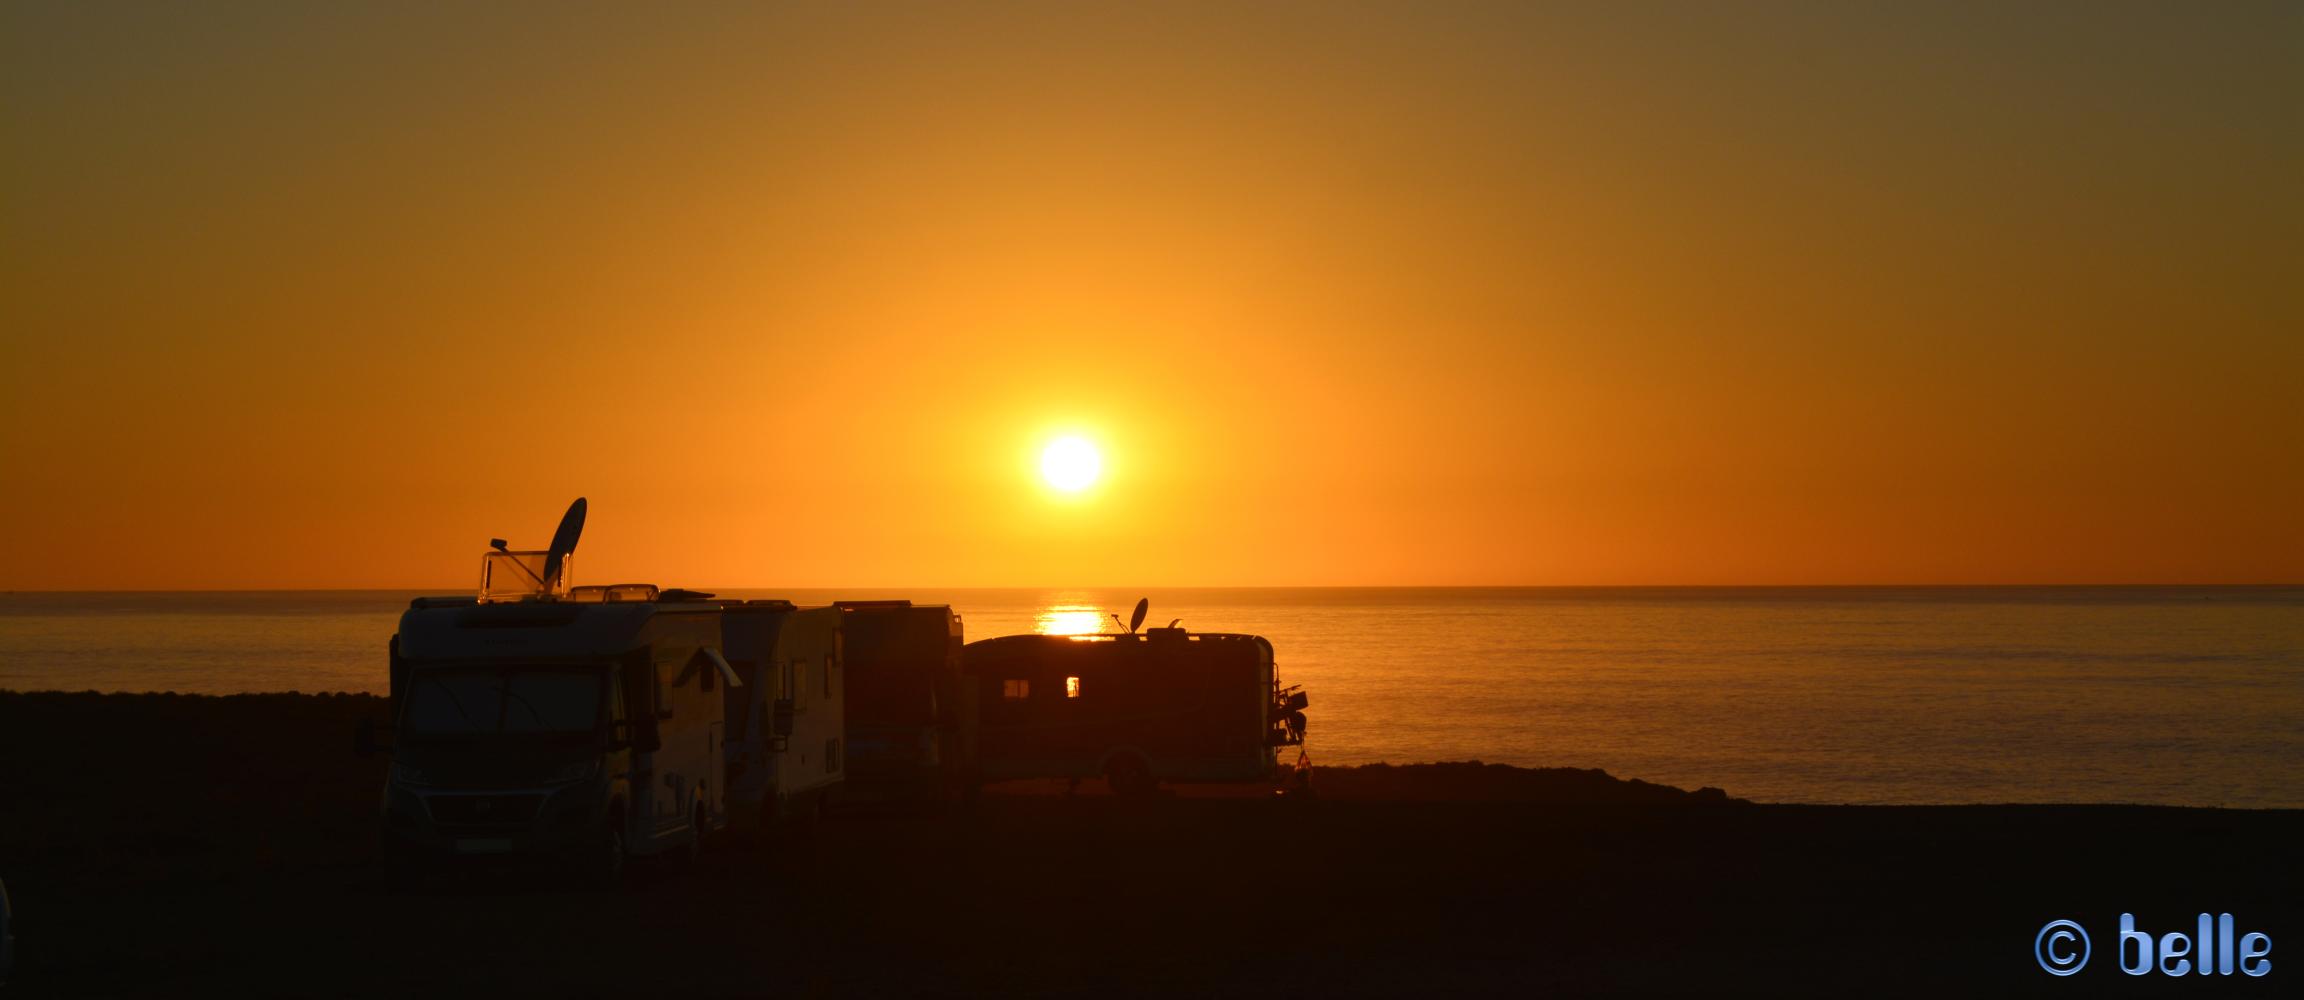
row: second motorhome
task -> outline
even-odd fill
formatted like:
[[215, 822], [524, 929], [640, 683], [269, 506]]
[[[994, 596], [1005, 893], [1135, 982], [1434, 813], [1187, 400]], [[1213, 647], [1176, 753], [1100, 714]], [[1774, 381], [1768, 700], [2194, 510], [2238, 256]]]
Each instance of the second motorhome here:
[[725, 699], [726, 725], [724, 736], [730, 807], [738, 822], [770, 827], [789, 821], [808, 822], [820, 817], [845, 777], [847, 752], [844, 719], [847, 671], [842, 648], [842, 613], [836, 608], [800, 609], [785, 601], [723, 602], [724, 653], [744, 685]]

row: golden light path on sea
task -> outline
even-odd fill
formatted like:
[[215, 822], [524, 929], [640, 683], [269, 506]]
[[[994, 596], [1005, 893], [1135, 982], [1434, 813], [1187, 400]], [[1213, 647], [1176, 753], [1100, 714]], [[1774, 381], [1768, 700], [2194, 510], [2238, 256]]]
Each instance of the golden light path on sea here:
[[1043, 610], [1035, 618], [1035, 632], [1045, 635], [1092, 635], [1104, 631], [1106, 619], [1104, 613], [1098, 608], [1081, 605], [1057, 605]]

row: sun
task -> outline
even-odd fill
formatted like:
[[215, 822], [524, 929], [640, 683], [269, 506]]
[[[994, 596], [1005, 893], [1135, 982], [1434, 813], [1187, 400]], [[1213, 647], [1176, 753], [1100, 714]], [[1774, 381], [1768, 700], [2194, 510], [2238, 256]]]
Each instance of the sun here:
[[1101, 472], [1101, 457], [1094, 445], [1082, 437], [1064, 436], [1050, 442], [1042, 452], [1040, 465], [1042, 476], [1049, 486], [1061, 492], [1076, 493], [1094, 484]]

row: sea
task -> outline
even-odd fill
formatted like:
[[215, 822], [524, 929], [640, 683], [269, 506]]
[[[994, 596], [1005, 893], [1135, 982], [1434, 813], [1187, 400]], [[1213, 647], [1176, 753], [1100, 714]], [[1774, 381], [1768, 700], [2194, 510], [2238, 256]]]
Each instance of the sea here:
[[[1599, 768], [1620, 776], [1786, 804], [2119, 803], [2258, 808], [2304, 808], [2304, 587], [2128, 587], [1508, 588], [724, 590], [722, 597], [785, 597], [803, 604], [896, 597], [955, 606], [970, 640], [1023, 632], [1082, 633], [1114, 628], [1142, 596], [1151, 604], [1147, 624], [1264, 635], [1275, 644], [1279, 676], [1309, 693], [1307, 757], [1321, 765], [1476, 760], [1525, 766]], [[126, 692], [382, 692], [388, 642], [411, 591], [0, 593], [0, 689]]]

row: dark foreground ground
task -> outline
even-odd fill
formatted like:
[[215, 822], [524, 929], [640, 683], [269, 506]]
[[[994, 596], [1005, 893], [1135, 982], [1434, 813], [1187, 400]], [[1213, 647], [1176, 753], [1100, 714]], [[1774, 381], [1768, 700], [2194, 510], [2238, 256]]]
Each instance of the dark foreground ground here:
[[[1097, 795], [995, 794], [965, 817], [850, 816], [827, 824], [814, 842], [724, 844], [697, 866], [646, 871], [617, 893], [573, 891], [536, 878], [473, 876], [389, 892], [368, 865], [382, 761], [349, 754], [352, 724], [380, 707], [368, 697], [0, 695], [0, 873], [16, 903], [19, 962], [7, 995], [676, 996], [1029, 993], [1286, 995], [1585, 994], [2297, 996], [2304, 988], [2304, 812], [2036, 806], [1861, 808], [1751, 805], [1576, 772], [1461, 766], [1320, 771], [1316, 801], [1182, 795], [1137, 805]], [[2242, 930], [2270, 934], [2274, 969], [2266, 978], [2128, 977], [2116, 969], [2120, 913], [2157, 932], [2189, 931], [2198, 911], [2233, 912]], [[2032, 957], [2036, 932], [2057, 917], [2075, 920], [2093, 937], [2092, 961], [2069, 979], [2046, 975]]]

